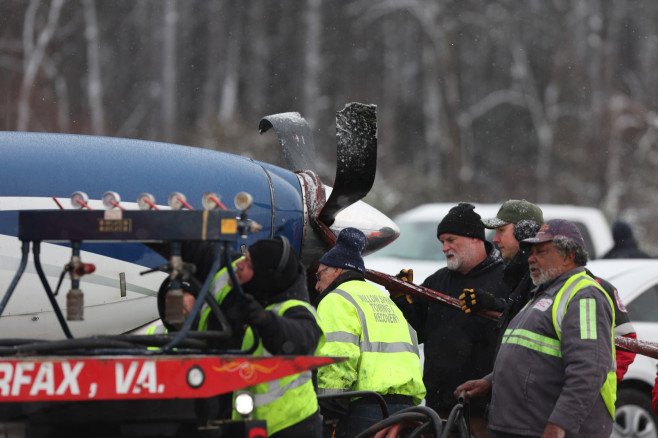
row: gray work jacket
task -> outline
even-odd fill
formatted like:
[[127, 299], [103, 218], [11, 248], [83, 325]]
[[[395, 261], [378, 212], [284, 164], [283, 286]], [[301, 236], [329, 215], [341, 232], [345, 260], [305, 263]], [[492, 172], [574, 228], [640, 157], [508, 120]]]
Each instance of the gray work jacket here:
[[[565, 429], [567, 437], [594, 438], [609, 437], [612, 431], [612, 417], [605, 404], [601, 394], [602, 387], [610, 372], [615, 370], [612, 345], [612, 309], [606, 294], [594, 286], [585, 286], [578, 290], [569, 304], [561, 320], [561, 341], [557, 336], [552, 313], [555, 297], [570, 278], [583, 272], [585, 268], [576, 268], [563, 274], [548, 284], [534, 290], [532, 299], [510, 323], [496, 359], [493, 374], [486, 377], [493, 383], [489, 423], [490, 429], [515, 434], [540, 437], [548, 422], [553, 423]], [[590, 313], [584, 313], [582, 309], [591, 309]]]

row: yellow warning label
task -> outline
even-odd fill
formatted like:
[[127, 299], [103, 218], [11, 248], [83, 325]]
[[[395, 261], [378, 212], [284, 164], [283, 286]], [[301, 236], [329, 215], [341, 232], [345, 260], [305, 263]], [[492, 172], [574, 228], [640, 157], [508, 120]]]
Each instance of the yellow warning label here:
[[222, 219], [221, 221], [221, 225], [220, 230], [222, 234], [236, 234], [237, 232], [237, 220], [235, 219]]

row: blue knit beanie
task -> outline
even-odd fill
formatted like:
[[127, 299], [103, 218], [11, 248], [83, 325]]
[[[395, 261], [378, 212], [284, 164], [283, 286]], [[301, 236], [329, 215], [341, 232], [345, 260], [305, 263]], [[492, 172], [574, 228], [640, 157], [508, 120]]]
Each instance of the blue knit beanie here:
[[344, 228], [339, 234], [335, 246], [321, 257], [318, 263], [331, 267], [355, 270], [365, 275], [365, 268], [363, 259], [360, 253], [366, 248], [367, 242], [366, 237], [363, 232], [355, 228]]

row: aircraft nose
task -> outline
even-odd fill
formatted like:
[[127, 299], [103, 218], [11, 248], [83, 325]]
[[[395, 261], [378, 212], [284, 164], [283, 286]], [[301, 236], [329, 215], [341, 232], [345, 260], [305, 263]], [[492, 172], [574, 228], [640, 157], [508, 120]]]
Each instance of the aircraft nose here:
[[352, 227], [357, 228], [364, 232], [367, 238], [367, 247], [363, 254], [365, 256], [374, 252], [386, 246], [395, 240], [400, 235], [400, 230], [393, 220], [375, 208], [362, 201], [358, 201], [337, 214], [335, 221], [330, 228], [336, 236], [344, 228]]

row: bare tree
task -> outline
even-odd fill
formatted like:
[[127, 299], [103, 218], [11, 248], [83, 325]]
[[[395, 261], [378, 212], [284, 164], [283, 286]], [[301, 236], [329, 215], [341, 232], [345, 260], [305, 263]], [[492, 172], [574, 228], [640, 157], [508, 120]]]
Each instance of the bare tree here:
[[217, 102], [218, 94], [218, 83], [221, 78], [220, 71], [222, 51], [221, 50], [223, 38], [222, 31], [226, 22], [225, 4], [222, 0], [208, 1], [205, 5], [208, 18], [207, 25], [206, 61], [203, 85], [202, 108], [202, 114], [205, 116], [213, 114], [218, 106]]
[[242, 4], [237, 5], [237, 12], [234, 18], [230, 23], [230, 27], [231, 31], [228, 36], [228, 47], [222, 84], [218, 113], [218, 117], [221, 122], [229, 122], [236, 113], [239, 87], [239, 70], [241, 58], [242, 32]]
[[85, 37], [87, 44], [87, 60], [88, 64], [87, 93], [91, 115], [92, 129], [93, 133], [99, 135], [105, 135], [106, 131], [105, 126], [105, 117], [103, 103], [103, 83], [101, 73], [100, 51], [101, 47], [96, 13], [96, 9], [94, 0], [83, 0], [84, 15], [85, 23]]
[[168, 141], [173, 141], [176, 134], [176, 115], [177, 93], [177, 65], [178, 61], [177, 50], [177, 40], [178, 8], [176, 0], [169, 0], [165, 1], [164, 16], [163, 44], [162, 93], [164, 138]]
[[307, 119], [311, 126], [315, 126], [319, 119], [319, 111], [321, 107], [319, 83], [320, 79], [320, 72], [322, 67], [321, 46], [321, 41], [322, 19], [321, 12], [322, 0], [307, 0], [305, 14], [304, 74], [303, 81], [303, 116]]
[[331, 0], [283, 0], [265, 5], [257, 0], [145, 0], [138, 2], [81, 1], [82, 8], [63, 8], [75, 1], [0, 1], [0, 12], [5, 18], [0, 34], [0, 86], [3, 92], [2, 110], [7, 128], [92, 132], [160, 140], [193, 141], [263, 159], [273, 148], [253, 131], [260, 116], [282, 111], [299, 111], [312, 123], [320, 160], [328, 169], [333, 164], [334, 112], [351, 100], [378, 104], [380, 165], [374, 194], [390, 214], [423, 202], [459, 199], [486, 202], [522, 196], [530, 200], [603, 206], [609, 217], [634, 213], [658, 242], [658, 228], [650, 226], [650, 214], [658, 205], [651, 197], [658, 163], [657, 86], [654, 73], [658, 67], [658, 5], [655, 1], [609, 2], [604, 0], [515, 2], [508, 0]]
[[24, 70], [18, 102], [18, 110], [17, 129], [20, 131], [27, 131], [30, 119], [30, 97], [33, 85], [46, 53], [46, 48], [54, 36], [61, 10], [65, 0], [55, 0], [46, 3], [50, 5], [46, 25], [39, 31], [37, 36], [36, 22], [38, 14], [38, 10], [41, 2], [38, 0], [31, 0], [25, 15], [23, 36], [24, 56]]

